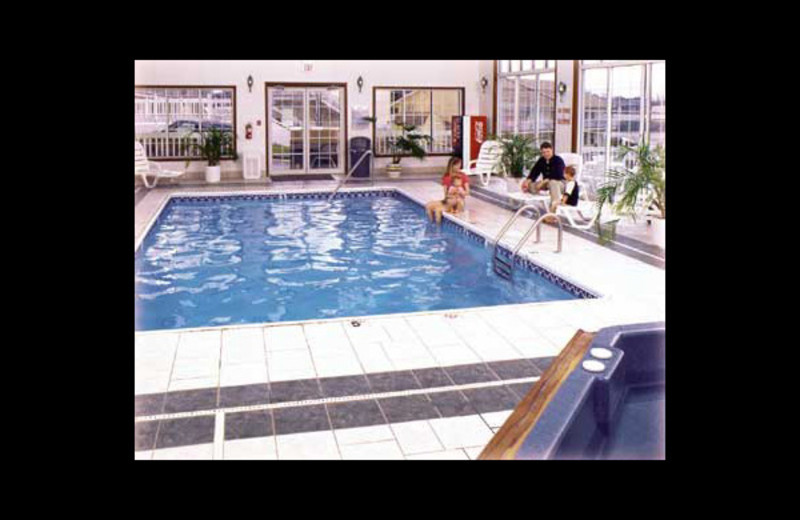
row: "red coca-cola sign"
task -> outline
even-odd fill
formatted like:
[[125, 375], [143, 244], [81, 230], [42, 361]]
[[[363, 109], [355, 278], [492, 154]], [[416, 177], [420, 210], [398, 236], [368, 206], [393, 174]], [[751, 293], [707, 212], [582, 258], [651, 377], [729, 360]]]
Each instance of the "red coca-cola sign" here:
[[470, 160], [474, 160], [478, 158], [481, 144], [486, 140], [487, 128], [487, 116], [470, 116]]

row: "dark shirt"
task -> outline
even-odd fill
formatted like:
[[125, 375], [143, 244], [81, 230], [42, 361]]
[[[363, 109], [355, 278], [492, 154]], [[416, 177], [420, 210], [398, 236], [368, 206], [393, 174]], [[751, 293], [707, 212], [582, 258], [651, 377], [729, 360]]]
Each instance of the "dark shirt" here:
[[556, 155], [552, 156], [548, 164], [544, 157], [540, 157], [531, 170], [527, 178], [532, 181], [536, 181], [540, 174], [544, 177], [542, 179], [564, 180], [564, 176], [565, 164], [562, 158]]
[[573, 181], [572, 191], [568, 193], [571, 183], [567, 183], [567, 186], [564, 193], [567, 196], [566, 205], [573, 206], [577, 206], [579, 198], [579, 186], [577, 182]]

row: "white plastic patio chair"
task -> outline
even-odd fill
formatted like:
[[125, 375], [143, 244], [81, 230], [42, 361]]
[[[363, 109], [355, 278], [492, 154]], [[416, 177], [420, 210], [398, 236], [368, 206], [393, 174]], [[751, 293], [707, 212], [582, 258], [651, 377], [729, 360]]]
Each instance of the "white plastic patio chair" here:
[[[160, 178], [175, 178], [183, 175], [185, 171], [163, 170], [160, 164], [149, 161], [146, 155], [144, 148], [140, 142], [135, 140], [135, 176], [140, 175], [144, 184], [147, 188], [154, 188]], [[147, 178], [148, 175], [154, 177], [152, 184], [148, 183]]]
[[502, 148], [498, 141], [490, 141], [488, 140], [483, 142], [480, 149], [478, 158], [469, 162], [467, 165], [467, 175], [478, 175], [481, 183], [485, 187], [489, 185], [492, 173], [499, 174], [503, 173], [501, 163]]
[[[595, 203], [587, 200], [578, 200], [578, 206], [559, 205], [556, 209], [556, 215], [565, 218], [571, 227], [581, 230], [588, 230], [594, 225], [598, 217], [598, 213], [595, 210]], [[619, 217], [615, 216], [608, 218], [603, 218], [600, 220], [601, 224], [608, 224], [620, 221]], [[576, 216], [587, 222], [580, 224], [576, 223]], [[588, 213], [590, 216], [586, 216]]]

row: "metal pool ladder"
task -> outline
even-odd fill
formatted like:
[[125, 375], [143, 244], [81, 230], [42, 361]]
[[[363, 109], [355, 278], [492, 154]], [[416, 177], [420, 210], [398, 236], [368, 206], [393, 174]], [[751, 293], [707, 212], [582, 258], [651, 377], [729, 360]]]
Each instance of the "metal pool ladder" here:
[[[535, 229], [536, 233], [536, 242], [540, 242], [541, 232], [541, 224], [546, 217], [551, 216], [556, 218], [558, 225], [558, 229], [557, 248], [555, 252], [561, 252], [562, 246], [562, 235], [563, 231], [561, 222], [556, 214], [549, 212], [542, 215], [536, 206], [531, 203], [526, 203], [517, 210], [515, 214], [511, 217], [495, 237], [493, 254], [492, 258], [493, 270], [497, 275], [507, 280], [511, 280], [513, 273], [513, 267], [514, 259], [518, 252], [528, 239]], [[512, 251], [510, 256], [507, 261], [500, 253], [500, 240], [511, 227], [514, 222], [526, 208], [532, 210], [538, 216], [533, 224], [518, 242]]]
[[360, 164], [368, 155], [372, 157], [372, 150], [366, 150], [364, 154], [360, 157], [356, 164], [352, 166], [350, 170], [347, 174], [337, 185], [331, 193], [327, 200], [329, 202], [332, 200], [340, 188], [344, 185], [351, 175]]

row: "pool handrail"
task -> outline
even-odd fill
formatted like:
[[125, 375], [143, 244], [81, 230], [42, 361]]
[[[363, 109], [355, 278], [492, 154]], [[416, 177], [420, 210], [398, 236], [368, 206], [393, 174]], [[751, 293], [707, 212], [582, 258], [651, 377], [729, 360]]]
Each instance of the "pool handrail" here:
[[563, 383], [585, 355], [596, 334], [579, 329], [557, 357], [544, 372], [526, 395], [517, 405], [511, 414], [478, 456], [478, 460], [513, 460], [525, 440], [532, 430], [550, 402]]
[[524, 210], [530, 209], [537, 215], [537, 219], [541, 213], [537, 207], [532, 203], [525, 203], [515, 212], [497, 234], [494, 239], [493, 242], [495, 246], [498, 246], [501, 239]]
[[557, 248], [555, 252], [561, 252], [562, 248], [562, 240], [563, 230], [561, 222], [555, 213], [548, 212], [538, 218], [531, 228], [529, 229], [518, 243], [512, 252], [511, 259], [513, 262], [513, 259], [535, 229], [537, 233], [536, 242], [540, 242], [540, 234], [541, 224], [546, 217], [554, 217], [558, 225]]
[[327, 200], [329, 202], [331, 201], [341, 187], [344, 185], [351, 175], [360, 164], [369, 154], [370, 157], [373, 153], [372, 150], [366, 150], [364, 154], [360, 157], [354, 166], [352, 166], [350, 170], [343, 179], [339, 182], [330, 195]]

